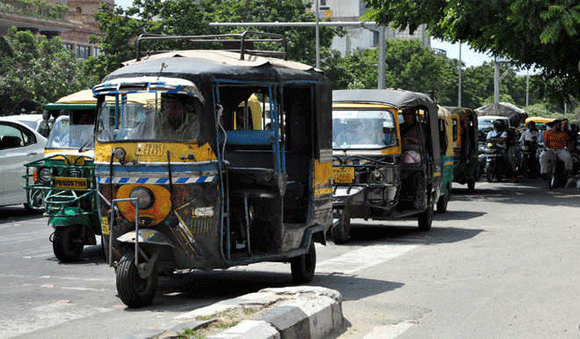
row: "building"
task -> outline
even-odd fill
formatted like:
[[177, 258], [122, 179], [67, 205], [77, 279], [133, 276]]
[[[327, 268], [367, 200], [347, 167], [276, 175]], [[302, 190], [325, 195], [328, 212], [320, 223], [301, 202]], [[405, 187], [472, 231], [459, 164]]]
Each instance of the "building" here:
[[103, 36], [94, 18], [94, 14], [98, 12], [101, 3], [106, 3], [114, 7], [114, 0], [37, 0], [32, 2], [21, 0], [3, 0], [0, 4], [0, 35], [5, 35], [10, 27], [14, 26], [21, 30], [26, 30], [45, 35], [49, 38], [59, 36], [63, 41], [68, 49], [74, 52], [77, 57], [86, 58], [100, 54], [98, 46], [90, 43], [88, 38], [92, 35]]
[[[321, 20], [328, 19], [332, 21], [351, 22], [356, 22], [361, 21], [363, 16], [368, 9], [365, 4], [364, 0], [318, 0], [319, 6], [318, 16]], [[342, 55], [354, 50], [373, 48], [378, 46], [379, 42], [379, 31], [377, 27], [367, 26], [369, 27], [345, 27], [347, 34], [343, 37], [336, 37], [333, 39], [332, 48], [340, 51]], [[386, 39], [416, 39], [421, 41], [422, 47], [431, 48], [430, 37], [426, 31], [425, 25], [422, 25], [411, 35], [408, 30], [404, 31], [395, 30], [388, 26], [385, 33]], [[315, 3], [312, 8], [315, 10]]]

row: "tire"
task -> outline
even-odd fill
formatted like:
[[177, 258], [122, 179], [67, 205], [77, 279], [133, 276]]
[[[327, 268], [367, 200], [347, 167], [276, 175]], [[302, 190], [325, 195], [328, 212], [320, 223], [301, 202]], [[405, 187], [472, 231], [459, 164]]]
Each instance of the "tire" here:
[[418, 219], [418, 226], [420, 231], [429, 231], [431, 228], [434, 215], [434, 210], [433, 205], [430, 205], [425, 211], [419, 214]]
[[138, 308], [151, 305], [158, 287], [158, 272], [156, 267], [153, 268], [149, 277], [142, 279], [139, 275], [137, 267], [135, 265], [135, 254], [132, 250], [125, 253], [121, 259], [118, 267], [116, 271], [116, 285], [119, 298], [130, 308]]
[[293, 281], [298, 284], [308, 283], [312, 281], [314, 274], [316, 263], [316, 251], [315, 246], [313, 241], [311, 241], [308, 252], [305, 254], [291, 259], [291, 270]]
[[101, 235], [101, 244], [102, 256], [105, 262], [108, 263], [108, 235]]
[[55, 230], [53, 240], [53, 251], [58, 260], [64, 263], [76, 262], [82, 254], [84, 245], [82, 237], [82, 225], [72, 225], [74, 226], [56, 227]]
[[343, 208], [339, 213], [339, 222], [331, 228], [332, 232], [332, 239], [335, 244], [344, 244], [349, 241], [351, 224], [350, 223], [350, 213], [348, 208]]
[[486, 179], [488, 183], [491, 183], [493, 181], [494, 167], [493, 165], [489, 164], [486, 167], [485, 171], [486, 173]]
[[475, 180], [473, 179], [471, 179], [467, 181], [467, 184], [468, 192], [474, 192], [475, 190]]
[[445, 213], [447, 209], [448, 203], [450, 199], [451, 189], [451, 188], [448, 184], [448, 187], [446, 187], [446, 190], [444, 195], [440, 196], [437, 202], [437, 212], [440, 213]]

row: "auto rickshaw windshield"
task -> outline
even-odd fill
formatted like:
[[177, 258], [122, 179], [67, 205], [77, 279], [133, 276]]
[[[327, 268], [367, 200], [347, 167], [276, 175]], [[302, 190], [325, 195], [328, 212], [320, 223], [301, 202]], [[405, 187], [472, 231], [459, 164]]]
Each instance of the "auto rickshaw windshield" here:
[[161, 141], [175, 141], [179, 142], [197, 140], [200, 132], [200, 124], [201, 102], [195, 97], [185, 93], [150, 92], [141, 92], [117, 94], [108, 94], [115, 96], [114, 102], [103, 101], [98, 111], [97, 140], [102, 141], [152, 140]]
[[94, 149], [94, 140], [93, 136], [94, 126], [91, 120], [85, 123], [81, 121], [77, 124], [71, 124], [69, 116], [59, 116], [56, 120], [53, 126], [46, 144], [46, 149], [77, 149], [81, 147], [85, 149]]
[[333, 148], [354, 148], [367, 149], [384, 148], [390, 146], [396, 146], [397, 142], [394, 115], [390, 110], [347, 110], [335, 109], [333, 112]]

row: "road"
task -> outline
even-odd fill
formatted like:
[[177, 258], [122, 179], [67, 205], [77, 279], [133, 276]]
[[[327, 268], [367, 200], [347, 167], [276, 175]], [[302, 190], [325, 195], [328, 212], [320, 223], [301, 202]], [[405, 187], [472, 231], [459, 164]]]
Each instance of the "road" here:
[[[335, 289], [342, 293], [346, 326], [331, 338], [580, 338], [580, 274], [579, 218], [580, 188], [547, 190], [541, 180], [516, 183], [495, 183], [477, 182], [475, 194], [467, 194], [465, 186], [454, 186], [447, 213], [437, 214], [431, 232], [419, 232], [414, 221], [381, 222], [353, 220], [352, 241], [346, 245], [317, 245], [317, 272], [312, 284]], [[160, 292], [151, 307], [135, 310], [126, 309], [116, 296], [114, 271], [103, 262], [99, 246], [86, 246], [80, 263], [60, 264], [55, 258], [48, 238], [51, 232], [43, 216], [26, 214], [22, 207], [0, 207], [0, 273], [2, 309], [0, 313], [0, 338], [124, 338], [173, 325], [176, 316], [200, 307], [268, 287], [280, 287], [292, 284], [289, 264], [265, 263], [210, 272], [194, 272], [160, 280]]]

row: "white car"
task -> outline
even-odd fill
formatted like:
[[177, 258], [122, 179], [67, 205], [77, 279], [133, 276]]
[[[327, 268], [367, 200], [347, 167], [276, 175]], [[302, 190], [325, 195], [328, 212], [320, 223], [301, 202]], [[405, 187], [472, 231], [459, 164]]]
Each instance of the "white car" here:
[[43, 119], [43, 114], [21, 114], [17, 115], [13, 115], [1, 117], [7, 121], [15, 121], [20, 122], [25, 124], [32, 129], [46, 137], [48, 137], [48, 130], [43, 123], [44, 117]]
[[44, 157], [44, 150], [47, 139], [24, 123], [17, 121], [9, 117], [0, 117], [0, 206], [24, 204], [27, 210], [42, 210], [43, 202], [41, 197], [34, 199], [32, 204], [27, 204], [26, 190], [24, 189], [25, 181], [24, 177], [26, 170], [24, 164]]

